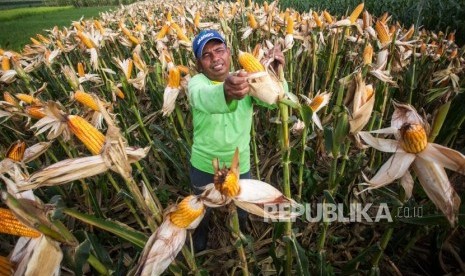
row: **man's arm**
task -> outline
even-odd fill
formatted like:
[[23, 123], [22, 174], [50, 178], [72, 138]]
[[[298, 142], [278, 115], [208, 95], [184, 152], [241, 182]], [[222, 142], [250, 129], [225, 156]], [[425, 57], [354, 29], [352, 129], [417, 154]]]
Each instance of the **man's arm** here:
[[197, 75], [189, 81], [188, 88], [189, 101], [191, 106], [203, 112], [213, 114], [226, 113], [234, 111], [237, 106], [237, 101], [245, 97], [249, 91], [249, 87], [246, 79], [247, 73], [241, 72], [236, 75], [229, 75], [223, 83], [219, 84], [213, 84], [203, 75]]

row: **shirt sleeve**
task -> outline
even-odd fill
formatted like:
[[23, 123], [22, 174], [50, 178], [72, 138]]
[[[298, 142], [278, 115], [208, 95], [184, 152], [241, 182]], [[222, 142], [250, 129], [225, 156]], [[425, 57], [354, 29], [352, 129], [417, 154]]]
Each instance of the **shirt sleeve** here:
[[224, 87], [223, 83], [218, 84], [214, 84], [209, 81], [203, 74], [200, 74], [195, 76], [189, 81], [188, 86], [188, 92], [189, 102], [192, 108], [197, 109], [203, 112], [212, 114], [216, 114], [227, 113], [235, 111], [238, 105], [237, 100], [231, 100], [230, 103], [227, 103], [224, 95]]

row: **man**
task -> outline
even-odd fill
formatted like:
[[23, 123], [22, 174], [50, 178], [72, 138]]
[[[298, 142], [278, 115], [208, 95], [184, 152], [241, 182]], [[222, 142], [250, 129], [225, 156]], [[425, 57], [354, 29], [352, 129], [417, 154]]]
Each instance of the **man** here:
[[[197, 35], [193, 41], [193, 51], [195, 55], [198, 74], [191, 79], [188, 84], [188, 92], [190, 104], [193, 115], [193, 143], [191, 157], [190, 179], [195, 194], [200, 194], [203, 186], [213, 182], [213, 172], [212, 159], [218, 158], [220, 166], [224, 164], [229, 167], [236, 147], [239, 149], [240, 178], [245, 179], [250, 178], [250, 135], [253, 111], [253, 98], [248, 95], [249, 89], [246, 72], [242, 71], [236, 74], [230, 73], [231, 53], [225, 42], [224, 38], [215, 30], [204, 30]], [[208, 237], [208, 225], [210, 217], [210, 210], [208, 210], [204, 218], [193, 234], [194, 250], [198, 252], [206, 248]], [[238, 213], [241, 224], [241, 229], [244, 229], [247, 213], [239, 208]], [[278, 64], [284, 64], [284, 56], [279, 50], [274, 57]]]

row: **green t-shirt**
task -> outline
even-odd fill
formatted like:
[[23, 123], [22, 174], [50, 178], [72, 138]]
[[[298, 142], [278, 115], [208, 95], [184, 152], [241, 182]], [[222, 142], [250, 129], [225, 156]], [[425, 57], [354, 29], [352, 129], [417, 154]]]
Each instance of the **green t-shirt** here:
[[[253, 106], [253, 102], [252, 97], [248, 95], [240, 100], [232, 100], [227, 104], [224, 94], [223, 84], [209, 80], [204, 74], [197, 74], [188, 82], [188, 92], [189, 100], [193, 116], [193, 143], [191, 155], [191, 162], [192, 166], [202, 171], [213, 174], [214, 170], [212, 164], [213, 159], [218, 158], [221, 168], [223, 164], [229, 167], [236, 147], [239, 149], [240, 157], [239, 165], [241, 174], [250, 170], [250, 134], [252, 122]], [[266, 105], [260, 101], [259, 105]], [[287, 91], [287, 82], [285, 88]]]

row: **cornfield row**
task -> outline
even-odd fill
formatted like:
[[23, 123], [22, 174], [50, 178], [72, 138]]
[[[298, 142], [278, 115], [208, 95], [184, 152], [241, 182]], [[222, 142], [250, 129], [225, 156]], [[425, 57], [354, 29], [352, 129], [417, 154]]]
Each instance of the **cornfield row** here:
[[[48, 30], [48, 36], [38, 35], [19, 53], [1, 49], [0, 89], [4, 99], [0, 102], [1, 138], [0, 188], [4, 207], [15, 216], [7, 233], [22, 236], [19, 240], [0, 235], [0, 272], [7, 274], [48, 274], [71, 271], [76, 274], [160, 274], [169, 266], [170, 273], [263, 274], [368, 274], [416, 272], [421, 268], [434, 273], [463, 273], [463, 207], [460, 202], [465, 170], [463, 130], [464, 48], [456, 46], [454, 33], [433, 32], [392, 22], [389, 13], [375, 18], [360, 3], [347, 18], [316, 10], [300, 13], [292, 9], [280, 10], [277, 3], [185, 1], [145, 1], [122, 7], [114, 12], [102, 13], [99, 19], [76, 21], [68, 28]], [[280, 96], [275, 109], [257, 108], [253, 119], [252, 146], [253, 173], [257, 198], [265, 190], [291, 204], [342, 204], [346, 216], [351, 204], [386, 203], [394, 221], [366, 222], [311, 222], [303, 215], [292, 221], [268, 223], [253, 215], [249, 234], [238, 231], [235, 205], [261, 211], [254, 215], [266, 216], [262, 205], [274, 201], [267, 196], [254, 203], [245, 182], [231, 183], [234, 192], [226, 194], [211, 187], [224, 200], [219, 203], [205, 197], [190, 196], [188, 173], [192, 126], [186, 87], [189, 78], [197, 73], [190, 42], [201, 29], [216, 29], [223, 33], [232, 52], [232, 72], [241, 69], [238, 58], [240, 51], [250, 53], [263, 62], [274, 45], [280, 45], [285, 53], [286, 63], [283, 73], [291, 92]], [[209, 250], [194, 255], [190, 247], [189, 231], [209, 205], [222, 205], [215, 214]], [[420, 208], [423, 216], [400, 216], [397, 210], [416, 210]], [[165, 235], [172, 237], [168, 244], [163, 244]], [[431, 257], [441, 265], [431, 264]], [[233, 165], [228, 172], [234, 174]]]

